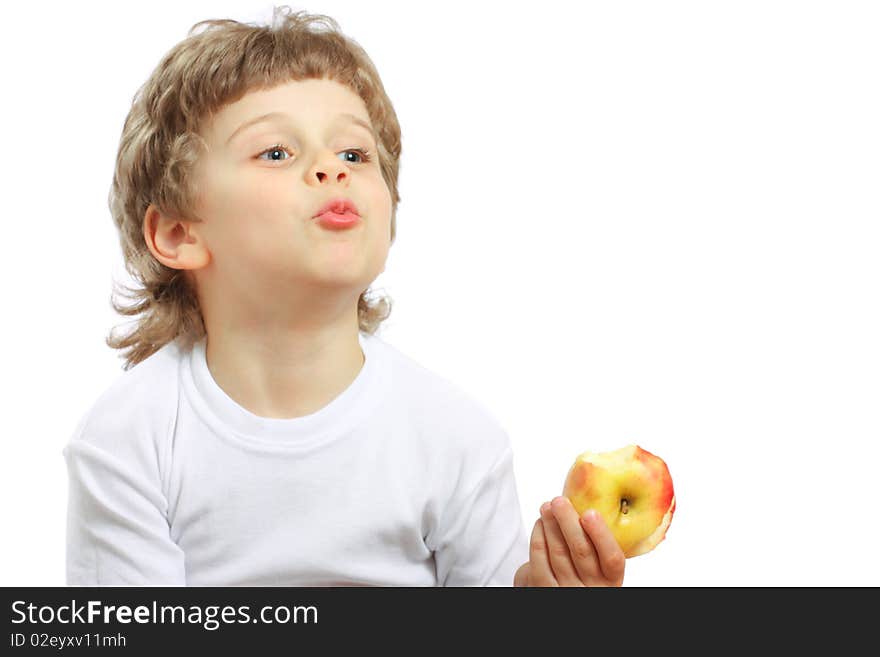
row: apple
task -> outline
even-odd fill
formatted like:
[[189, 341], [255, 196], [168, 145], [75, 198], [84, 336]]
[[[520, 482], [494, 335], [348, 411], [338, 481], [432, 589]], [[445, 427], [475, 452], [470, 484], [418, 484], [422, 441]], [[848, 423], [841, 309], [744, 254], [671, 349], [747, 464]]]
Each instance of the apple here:
[[661, 458], [634, 444], [619, 449], [602, 453], [586, 452], [579, 455], [567, 474], [562, 494], [569, 499], [580, 516], [588, 509], [595, 509], [601, 514], [627, 558], [644, 554], [652, 550], [664, 539], [675, 509], [675, 500], [672, 479], [666, 464]]

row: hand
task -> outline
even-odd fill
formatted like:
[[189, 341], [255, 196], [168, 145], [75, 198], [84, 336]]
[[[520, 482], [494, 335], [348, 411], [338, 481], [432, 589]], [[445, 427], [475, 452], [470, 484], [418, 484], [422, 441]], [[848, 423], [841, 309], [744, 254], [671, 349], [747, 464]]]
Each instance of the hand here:
[[514, 586], [548, 587], [569, 586], [622, 586], [626, 558], [601, 515], [594, 511], [588, 511], [580, 518], [568, 499], [561, 495], [541, 507], [541, 516], [536, 522], [531, 535], [529, 561], [518, 569], [514, 578]]

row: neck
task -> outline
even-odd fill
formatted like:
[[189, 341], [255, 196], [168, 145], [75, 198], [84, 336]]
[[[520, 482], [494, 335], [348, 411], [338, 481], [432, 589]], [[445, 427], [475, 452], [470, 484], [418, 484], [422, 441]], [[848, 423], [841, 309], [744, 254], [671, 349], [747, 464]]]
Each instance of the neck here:
[[230, 322], [228, 317], [213, 327], [207, 320], [206, 356], [208, 368], [217, 385], [235, 402], [257, 416], [269, 418], [294, 418], [312, 414], [324, 407], [350, 386], [364, 365], [365, 359], [358, 340], [357, 304], [352, 310], [339, 315], [334, 321], [321, 324], [295, 325], [261, 324], [258, 329], [250, 322]]

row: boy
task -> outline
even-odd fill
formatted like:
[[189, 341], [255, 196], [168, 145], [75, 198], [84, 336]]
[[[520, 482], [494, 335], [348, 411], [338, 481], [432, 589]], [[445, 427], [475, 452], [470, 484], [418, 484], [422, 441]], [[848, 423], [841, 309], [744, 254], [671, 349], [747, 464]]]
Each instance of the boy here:
[[113, 305], [119, 313], [139, 318], [128, 335], [108, 337], [110, 347], [126, 350], [126, 371], [86, 413], [64, 451], [69, 475], [67, 582], [76, 585], [399, 586], [621, 585], [624, 557], [600, 518], [578, 516], [563, 497], [543, 509], [528, 542], [521, 518], [508, 435], [487, 411], [461, 389], [417, 364], [375, 335], [391, 306], [368, 299], [368, 285], [383, 271], [395, 230], [401, 128], [370, 58], [329, 17], [276, 11], [275, 27], [257, 27], [226, 20], [200, 22], [164, 58], [136, 96], [123, 129], [110, 199], [127, 266], [142, 287], [130, 291], [134, 306]]

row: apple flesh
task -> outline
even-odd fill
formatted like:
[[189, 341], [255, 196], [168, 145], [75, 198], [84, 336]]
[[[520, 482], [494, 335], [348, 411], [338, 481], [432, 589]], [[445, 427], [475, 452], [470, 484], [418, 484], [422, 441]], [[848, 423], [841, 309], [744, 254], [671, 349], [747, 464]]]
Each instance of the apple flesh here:
[[588, 509], [595, 509], [601, 514], [627, 558], [644, 554], [652, 550], [664, 539], [675, 509], [675, 499], [671, 475], [665, 462], [659, 457], [635, 445], [629, 445], [620, 449], [601, 453], [585, 452], [579, 455], [567, 474], [562, 495], [568, 498], [580, 516]]

